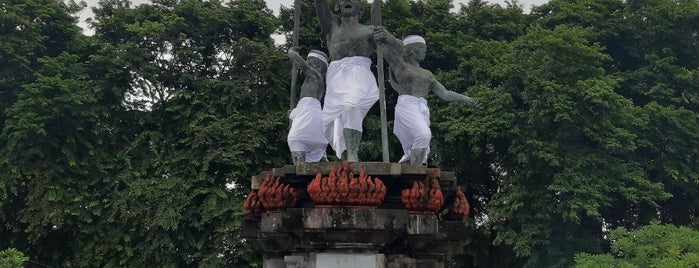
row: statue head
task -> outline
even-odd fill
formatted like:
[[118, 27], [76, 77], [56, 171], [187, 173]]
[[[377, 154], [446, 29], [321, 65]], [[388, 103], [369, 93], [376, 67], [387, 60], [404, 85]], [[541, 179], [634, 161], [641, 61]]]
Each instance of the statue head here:
[[338, 0], [335, 4], [334, 9], [335, 13], [339, 13], [343, 17], [359, 16], [363, 10], [362, 0]]
[[403, 39], [404, 50], [403, 59], [414, 59], [418, 61], [424, 60], [426, 53], [426, 43], [425, 39], [420, 36], [416, 35], [410, 35]]
[[323, 52], [318, 50], [312, 50], [308, 53], [307, 57], [307, 61], [310, 66], [323, 74], [327, 71], [328, 63], [328, 59], [327, 55]]

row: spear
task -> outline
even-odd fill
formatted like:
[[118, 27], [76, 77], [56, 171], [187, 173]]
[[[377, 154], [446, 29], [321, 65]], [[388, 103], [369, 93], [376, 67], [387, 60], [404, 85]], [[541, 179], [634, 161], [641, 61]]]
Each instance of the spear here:
[[[379, 92], [380, 112], [381, 132], [382, 152], [383, 162], [389, 163], [388, 138], [385, 95], [384, 71], [382, 51], [377, 47], [376, 51], [377, 57], [377, 71]], [[382, 0], [374, 0], [371, 10], [371, 18], [373, 26], [381, 26], [381, 8]]]
[[[298, 76], [298, 66], [292, 61], [291, 79], [290, 92], [290, 111], [294, 109], [296, 105], [296, 87]], [[294, 0], [294, 20], [292, 40], [293, 47], [298, 46], [298, 35], [300, 24], [300, 0]]]

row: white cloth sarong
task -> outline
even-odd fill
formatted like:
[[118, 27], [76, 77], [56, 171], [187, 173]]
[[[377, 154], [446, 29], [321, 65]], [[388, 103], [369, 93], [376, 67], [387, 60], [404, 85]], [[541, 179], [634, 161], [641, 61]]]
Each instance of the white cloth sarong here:
[[[346, 149], [343, 133], [343, 128], [349, 128], [362, 131], [362, 121], [371, 107], [376, 103], [379, 98], [378, 88], [376, 80], [370, 68], [371, 64], [371, 59], [366, 57], [356, 56], [345, 58], [331, 62], [328, 68], [326, 76], [326, 91], [323, 109], [323, 120], [324, 132], [327, 139], [336, 153], [337, 157], [341, 157], [341, 153]], [[344, 112], [353, 108], [359, 109], [362, 118], [354, 118], [354, 122], [344, 122], [341, 116]]]
[[399, 140], [403, 149], [404, 154], [398, 163], [409, 162], [412, 148], [427, 148], [425, 156], [421, 163], [425, 163], [429, 152], [429, 145], [431, 137], [430, 122], [429, 118], [430, 114], [429, 109], [427, 105], [427, 101], [423, 98], [410, 95], [399, 95], [395, 110], [394, 128], [393, 132]]
[[297, 104], [296, 108], [293, 109], [289, 116], [292, 121], [291, 127], [287, 137], [287, 141], [290, 151], [300, 151], [305, 152], [305, 162], [318, 162], [325, 154], [328, 142], [323, 133], [322, 116], [321, 104], [318, 99], [310, 97], [303, 97]]

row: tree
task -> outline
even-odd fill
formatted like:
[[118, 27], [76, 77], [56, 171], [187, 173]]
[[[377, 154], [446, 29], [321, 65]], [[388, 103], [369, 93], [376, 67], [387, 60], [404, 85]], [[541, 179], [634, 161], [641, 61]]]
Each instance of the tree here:
[[688, 227], [660, 224], [656, 220], [636, 230], [628, 230], [622, 227], [613, 230], [610, 234], [610, 241], [612, 241], [611, 252], [606, 254], [596, 254], [580, 253], [575, 255], [576, 267], [696, 267], [699, 262], [699, 231]]

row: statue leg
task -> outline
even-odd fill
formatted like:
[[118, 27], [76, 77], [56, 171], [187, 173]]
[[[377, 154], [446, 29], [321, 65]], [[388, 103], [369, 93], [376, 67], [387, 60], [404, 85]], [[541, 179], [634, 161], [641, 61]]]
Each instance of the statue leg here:
[[349, 162], [359, 162], [358, 156], [359, 146], [361, 141], [362, 131], [362, 124], [363, 118], [361, 112], [358, 108], [351, 108], [342, 113], [342, 118], [344, 123], [343, 134], [345, 140], [346, 148], [346, 152], [347, 156], [345, 160]]
[[413, 165], [422, 165], [426, 163], [426, 158], [429, 151], [429, 146], [431, 138], [431, 133], [426, 133], [417, 136], [413, 141], [412, 146], [410, 153], [410, 163]]
[[427, 153], [427, 148], [413, 148], [411, 149], [410, 158], [410, 164], [413, 165], [422, 165]]
[[349, 162], [359, 162], [358, 155], [359, 145], [361, 140], [362, 132], [353, 129], [345, 128], [343, 131], [347, 149], [346, 150], [346, 160]]
[[294, 165], [298, 165], [298, 164], [306, 162], [305, 159], [305, 152], [301, 151], [291, 151], [292, 159]]

